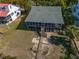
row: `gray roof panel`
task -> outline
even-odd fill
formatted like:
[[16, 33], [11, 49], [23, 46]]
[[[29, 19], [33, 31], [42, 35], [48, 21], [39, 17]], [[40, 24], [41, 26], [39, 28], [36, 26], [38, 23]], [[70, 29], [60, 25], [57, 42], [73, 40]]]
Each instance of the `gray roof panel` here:
[[32, 6], [32, 8], [30, 12], [25, 21], [26, 22], [35, 22], [48, 23], [53, 23], [64, 24], [64, 22], [62, 16], [61, 7], [57, 6], [52, 6], [54, 7], [48, 6]]

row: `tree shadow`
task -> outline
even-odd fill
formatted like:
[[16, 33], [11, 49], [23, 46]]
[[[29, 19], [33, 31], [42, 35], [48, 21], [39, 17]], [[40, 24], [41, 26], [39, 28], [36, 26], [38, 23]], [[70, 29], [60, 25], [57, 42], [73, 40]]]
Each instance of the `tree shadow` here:
[[25, 14], [22, 18], [21, 16], [21, 20], [20, 23], [16, 29], [19, 30], [26, 30], [25, 26], [25, 22], [24, 22], [26, 17]]
[[54, 44], [58, 46], [58, 45], [62, 45], [66, 50], [64, 59], [72, 59], [71, 56], [72, 55], [76, 56], [75, 55], [75, 54], [73, 50], [75, 49], [72, 48], [72, 44], [71, 41], [66, 39], [66, 38], [63, 37], [51, 36], [48, 40], [49, 43]]
[[19, 30], [26, 30], [25, 21], [25, 20], [28, 15], [30, 10], [29, 10], [22, 12], [23, 17], [22, 15], [21, 19], [20, 24], [18, 25], [16, 29]]

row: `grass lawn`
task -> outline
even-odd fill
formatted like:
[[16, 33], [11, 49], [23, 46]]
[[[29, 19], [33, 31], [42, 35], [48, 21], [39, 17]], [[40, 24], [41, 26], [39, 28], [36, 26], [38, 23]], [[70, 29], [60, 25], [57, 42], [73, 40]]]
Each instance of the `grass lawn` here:
[[[1, 38], [0, 41], [0, 52], [7, 56], [8, 55], [17, 57], [16, 56], [18, 57], [16, 58], [22, 59], [26, 59], [24, 58], [29, 59], [31, 59], [29, 54], [30, 52], [29, 51], [32, 44], [31, 43], [32, 39], [34, 35], [34, 33], [30, 31], [23, 30], [17, 29], [17, 28], [22, 20], [23, 19], [19, 17], [18, 19], [11, 24], [7, 26], [7, 27], [2, 29], [0, 32], [4, 33], [3, 36], [2, 40]], [[24, 15], [21, 16], [24, 17]]]

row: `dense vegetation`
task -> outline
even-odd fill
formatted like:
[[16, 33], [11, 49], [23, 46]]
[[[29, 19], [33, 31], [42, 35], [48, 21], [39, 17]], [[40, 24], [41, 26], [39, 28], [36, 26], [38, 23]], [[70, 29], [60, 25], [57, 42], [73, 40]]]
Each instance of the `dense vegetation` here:
[[71, 7], [77, 3], [77, 0], [61, 0], [62, 11], [64, 20], [66, 26], [69, 25], [73, 25], [74, 23], [74, 18], [71, 14]]
[[77, 1], [78, 0], [0, 0], [0, 2], [7, 3], [15, 4], [23, 8], [27, 9], [31, 8], [32, 5], [35, 5], [40, 6], [38, 5], [47, 6], [57, 6], [61, 5], [62, 7], [67, 8], [67, 6], [75, 4]]
[[33, 5], [42, 6], [40, 5], [45, 6], [57, 6], [61, 5], [60, 2], [60, 0], [0, 0], [0, 2], [4, 3], [8, 3], [15, 4], [23, 8], [28, 9]]
[[16, 5], [21, 7], [22, 8], [26, 9], [30, 9], [31, 5], [32, 5], [31, 0], [0, 0], [1, 3], [5, 3], [16, 4]]

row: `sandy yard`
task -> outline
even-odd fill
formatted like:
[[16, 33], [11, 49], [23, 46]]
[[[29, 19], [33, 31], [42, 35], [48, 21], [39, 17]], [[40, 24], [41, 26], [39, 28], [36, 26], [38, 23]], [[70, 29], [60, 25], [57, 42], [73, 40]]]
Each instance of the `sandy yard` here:
[[18, 31], [14, 31], [13, 33], [7, 35], [7, 34], [4, 35], [4, 39], [1, 39], [0, 42], [0, 52], [7, 56], [7, 55], [14, 56], [21, 59], [26, 59], [24, 58], [29, 59], [30, 55], [28, 54], [31, 52], [29, 52], [32, 44], [31, 43], [33, 35], [33, 32], [26, 31], [22, 31], [16, 30]]
[[[2, 30], [4, 29], [0, 30], [1, 31], [5, 33], [2, 35], [0, 35], [1, 39], [0, 37], [0, 53], [1, 53], [6, 56], [9, 56], [7, 55], [15, 57], [18, 59], [32, 59], [32, 55], [30, 47], [31, 49], [32, 47], [32, 40], [35, 35], [35, 33], [31, 31], [27, 31], [25, 30], [23, 25], [22, 24], [20, 25], [19, 24], [24, 21], [20, 20], [24, 18], [20, 18], [14, 22], [10, 25], [9, 24], [8, 30], [6, 29]], [[66, 58], [64, 59], [68, 58], [71, 58], [71, 55], [73, 59], [75, 59], [73, 55], [72, 54], [71, 52], [70, 54], [71, 49], [70, 48], [68, 44], [70, 43], [68, 42], [67, 42], [63, 39], [52, 39], [52, 41], [53, 43], [50, 42], [50, 51], [48, 51], [52, 53], [51, 54], [47, 56], [44, 56], [45, 59], [52, 59], [52, 58], [56, 59], [60, 59], [63, 58], [61, 59]], [[49, 33], [47, 34], [49, 38], [50, 35], [59, 35], [56, 33]], [[20, 26], [19, 28], [21, 28], [21, 27], [24, 29], [17, 29], [18, 26]], [[68, 46], [69, 48], [65, 47]]]

